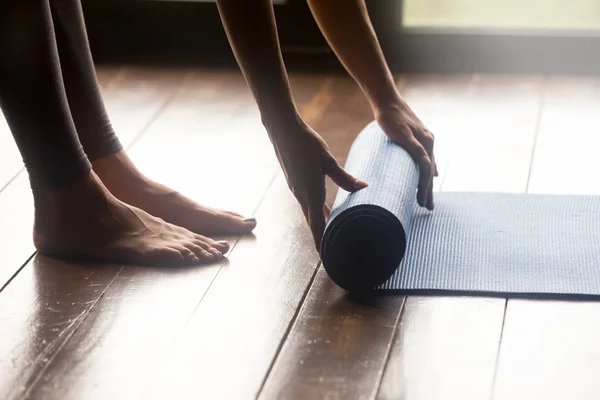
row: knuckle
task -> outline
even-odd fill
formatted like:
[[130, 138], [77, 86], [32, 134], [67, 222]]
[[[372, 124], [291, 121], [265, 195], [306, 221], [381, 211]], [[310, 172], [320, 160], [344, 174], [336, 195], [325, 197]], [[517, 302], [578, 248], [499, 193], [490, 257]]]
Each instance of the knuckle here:
[[432, 149], [434, 145], [434, 142], [435, 140], [433, 136], [429, 131], [425, 131], [423, 134], [421, 141], [424, 146], [429, 149]]

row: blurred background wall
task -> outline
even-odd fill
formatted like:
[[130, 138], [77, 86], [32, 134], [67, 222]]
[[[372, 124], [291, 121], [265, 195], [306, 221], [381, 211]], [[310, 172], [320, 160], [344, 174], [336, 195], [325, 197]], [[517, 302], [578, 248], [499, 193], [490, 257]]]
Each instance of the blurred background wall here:
[[[397, 72], [442, 72], [593, 73], [600, 71], [600, 0], [366, 0], [370, 15], [390, 64]], [[96, 60], [100, 62], [117, 62], [230, 64], [234, 63], [218, 14], [215, 2], [208, 0], [83, 0], [90, 39]], [[313, 21], [305, 0], [274, 0], [281, 41], [286, 60], [291, 68], [314, 69], [339, 67]]]

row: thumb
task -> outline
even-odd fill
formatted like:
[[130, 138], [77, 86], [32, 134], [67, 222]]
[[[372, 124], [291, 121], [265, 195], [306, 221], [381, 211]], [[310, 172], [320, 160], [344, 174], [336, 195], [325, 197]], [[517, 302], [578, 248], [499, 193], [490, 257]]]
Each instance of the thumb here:
[[336, 160], [333, 157], [323, 172], [328, 176], [341, 188], [349, 192], [354, 192], [367, 187], [368, 183], [354, 177], [347, 172], [338, 164]]

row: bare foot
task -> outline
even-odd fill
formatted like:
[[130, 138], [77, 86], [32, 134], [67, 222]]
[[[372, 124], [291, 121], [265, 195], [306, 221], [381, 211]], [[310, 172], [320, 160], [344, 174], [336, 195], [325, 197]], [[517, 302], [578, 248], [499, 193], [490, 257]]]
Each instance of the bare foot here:
[[170, 223], [187, 229], [196, 233], [208, 235], [231, 234], [243, 234], [251, 232], [256, 226], [256, 220], [252, 218], [246, 218], [234, 212], [221, 210], [203, 206], [177, 192], [146, 177], [136, 168], [123, 150], [114, 154], [92, 161], [93, 168], [109, 191], [120, 200], [143, 210]]
[[34, 244], [41, 254], [60, 258], [104, 261], [114, 263], [133, 263], [145, 265], [167, 264], [176, 265], [205, 263], [221, 259], [223, 253], [229, 249], [227, 242], [217, 242], [161, 220], [141, 210], [119, 201], [104, 186], [94, 172], [66, 187], [58, 189], [34, 191], [35, 210]]

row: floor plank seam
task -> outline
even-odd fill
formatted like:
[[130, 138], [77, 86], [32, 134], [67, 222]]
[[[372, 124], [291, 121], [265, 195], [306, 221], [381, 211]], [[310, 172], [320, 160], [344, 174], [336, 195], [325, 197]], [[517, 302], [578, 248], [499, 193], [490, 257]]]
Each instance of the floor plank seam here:
[[[456, 153], [457, 149], [456, 145], [454, 145], [451, 150], [450, 154], [443, 167], [441, 168], [445, 168], [441, 174], [440, 172], [441, 178], [441, 183], [440, 181], [439, 191], [443, 191], [444, 186], [446, 182], [447, 178], [450, 174], [448, 172]], [[479, 75], [475, 74], [472, 74], [466, 89], [467, 96], [471, 96], [475, 91], [476, 85], [479, 80]], [[463, 98], [461, 105], [458, 109], [464, 109], [465, 105]], [[460, 133], [459, 136], [454, 139], [458, 142], [460, 142], [462, 136]]]
[[498, 345], [494, 367], [493, 377], [489, 399], [492, 400], [494, 399], [498, 369], [500, 357], [500, 354], [502, 346], [502, 342], [504, 335], [504, 329], [505, 325], [508, 306], [509, 299], [507, 297], [505, 300], [504, 309], [501, 327], [499, 340], [498, 341]]
[[282, 350], [289, 336], [297, 322], [298, 317], [304, 308], [306, 299], [308, 296], [314, 284], [316, 277], [321, 266], [321, 262], [319, 261], [314, 269], [313, 273], [310, 280], [297, 308], [296, 309], [292, 318], [289, 323], [287, 328], [283, 336], [280, 340], [274, 355], [272, 361], [268, 367], [255, 398], [259, 399], [264, 388]]
[[[125, 267], [123, 265], [98, 296], [92, 305], [77, 316], [72, 326], [68, 328], [70, 330], [56, 349], [48, 358], [44, 365], [29, 385], [22, 397], [24, 400], [28, 397], [31, 391], [45, 374], [46, 371], [56, 357], [65, 346], [81, 324], [91, 312], [99, 301], [100, 301], [110, 287], [115, 281]], [[46, 349], [51, 348], [56, 341], [56, 340], [49, 344], [43, 352], [41, 352], [39, 357], [46, 355]], [[57, 339], [61, 337], [60, 335]]]
[[[218, 277], [225, 262], [221, 262], [219, 267], [214, 276], [211, 280], [203, 294], [194, 308], [191, 313], [189, 318], [186, 322], [183, 327], [182, 332], [186, 329], [190, 321], [207, 294]], [[262, 204], [268, 193], [272, 185], [278, 177], [278, 173], [274, 173], [274, 174], [266, 189], [264, 194], [259, 201], [253, 212], [254, 215]], [[238, 245], [242, 237], [243, 236], [237, 236], [229, 252], [229, 257], [234, 252]]]
[[273, 174], [271, 179], [268, 184], [263, 194], [259, 200], [257, 204], [252, 213], [252, 215], [256, 215], [257, 212], [269, 193], [270, 189], [271, 189], [275, 182], [279, 177], [280, 171], [279, 169], [276, 169]]
[[17, 173], [11, 178], [9, 180], [6, 184], [1, 187], [0, 188], [0, 193], [4, 190], [13, 182], [23, 173], [24, 173], [25, 169], [24, 167], [21, 167]]
[[309, 103], [302, 107], [302, 112], [303, 116], [309, 124], [317, 123], [324, 118], [323, 116], [327, 108], [331, 103], [333, 98], [330, 92], [334, 82], [335, 77], [333, 75], [329, 75], [324, 81], [321, 87], [313, 97]]
[[370, 398], [372, 399], [376, 399], [378, 394], [379, 394], [387, 366], [390, 359], [393, 347], [396, 340], [400, 334], [399, 325], [403, 315], [404, 315], [406, 302], [408, 297], [404, 296], [398, 315], [394, 324], [394, 330], [387, 347], [386, 355], [383, 361], [383, 365], [379, 374], [378, 375], [375, 383], [373, 392]]
[[107, 83], [103, 86], [100, 87], [107, 91], [112, 89], [116, 84], [116, 83], [120, 81], [125, 74], [126, 70], [125, 66], [121, 65], [118, 69], [117, 73], [114, 74], [110, 79], [108, 83]]
[[24, 268], [24, 267], [30, 263], [33, 258], [37, 253], [37, 251], [34, 251], [26, 260], [15, 272], [0, 289], [0, 293], [11, 283]]
[[545, 106], [546, 96], [545, 85], [546, 80], [545, 77], [542, 81], [540, 104], [537, 115], [536, 120], [534, 138], [530, 161], [529, 165], [529, 169], [526, 184], [526, 188], [525, 192], [528, 193], [529, 191], [529, 187], [533, 169], [538, 142], [540, 134], [541, 123]]
[[148, 121], [132, 139], [127, 149], [128, 152], [143, 136], [148, 130], [158, 119], [173, 102], [181, 92], [185, 86], [186, 83], [192, 80], [195, 75], [195, 71], [188, 71], [181, 80], [176, 90], [173, 91], [165, 100], [154, 114], [150, 117]]

